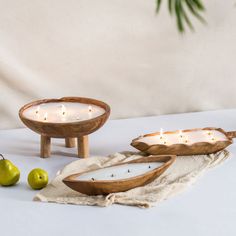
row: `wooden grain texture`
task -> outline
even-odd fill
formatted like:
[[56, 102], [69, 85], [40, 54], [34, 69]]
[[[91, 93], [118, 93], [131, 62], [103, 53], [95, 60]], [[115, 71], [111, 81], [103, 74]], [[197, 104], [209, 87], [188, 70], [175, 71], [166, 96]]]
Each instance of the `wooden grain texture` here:
[[[105, 123], [108, 118], [110, 114], [110, 107], [104, 102], [89, 98], [77, 97], [66, 97], [58, 99], [45, 99], [32, 102], [22, 107], [19, 111], [19, 116], [22, 121], [26, 126], [34, 131], [39, 134], [55, 138], [77, 137], [87, 135], [94, 132], [101, 127]], [[101, 115], [96, 117], [88, 120], [74, 122], [66, 123], [55, 123], [32, 120], [23, 115], [24, 110], [32, 106], [39, 105], [45, 103], [49, 103], [52, 102], [71, 102], [89, 104], [96, 105], [103, 108], [106, 111]]]
[[230, 139], [236, 138], [236, 131], [228, 131], [227, 133], [226, 131], [227, 137], [232, 138]]
[[50, 137], [41, 135], [40, 152], [40, 156], [41, 158], [45, 158], [50, 157], [51, 151], [51, 139]]
[[[76, 191], [82, 193], [89, 195], [105, 195], [111, 193], [119, 192], [123, 192], [131, 189], [137, 187], [143, 186], [151, 182], [163, 173], [175, 160], [176, 156], [172, 155], [159, 155], [157, 156], [151, 156], [143, 157], [139, 159], [119, 164], [113, 165], [111, 166], [115, 166], [134, 163], [139, 163], [160, 162], [164, 162], [163, 165], [150, 171], [148, 171], [144, 174], [129, 178], [125, 179], [115, 180], [77, 180], [75, 179], [82, 174], [89, 172], [83, 172], [71, 175], [63, 179], [63, 181], [67, 186]], [[104, 167], [107, 168], [109, 167]]]
[[87, 136], [82, 136], [77, 138], [78, 155], [78, 157], [87, 158], [89, 155], [89, 149], [88, 136], [86, 135]]
[[[50, 138], [65, 138], [65, 143], [66, 147], [75, 147], [75, 138], [79, 139], [78, 140], [78, 153], [80, 157], [88, 157], [89, 154], [88, 137], [87, 135], [94, 132], [98, 129], [104, 125], [110, 114], [110, 107], [105, 103], [101, 101], [89, 98], [79, 97], [65, 97], [58, 99], [44, 99], [36, 101], [29, 103], [22, 107], [19, 111], [19, 116], [23, 123], [29, 128], [37, 133], [41, 135], [41, 157], [50, 157]], [[69, 102], [82, 103], [90, 105], [95, 105], [103, 108], [106, 111], [102, 114], [94, 118], [82, 121], [71, 122], [63, 123], [55, 123], [32, 120], [24, 116], [24, 111], [31, 106], [35, 106], [46, 103], [50, 103], [51, 102], [59, 102], [57, 103]]]
[[65, 146], [68, 148], [72, 148], [76, 146], [76, 138], [67, 138], [69, 137], [65, 138]]
[[[186, 144], [180, 143], [171, 145], [159, 144], [154, 144], [150, 145], [139, 140], [142, 138], [140, 137], [137, 138], [132, 141], [131, 145], [137, 149], [148, 154], [157, 155], [171, 154], [174, 155], [198, 155], [209, 154], [217, 152], [224, 149], [228, 146], [233, 143], [233, 142], [232, 138], [236, 137], [236, 131], [226, 132], [222, 129], [221, 128], [217, 128], [207, 127], [209, 128], [197, 129], [191, 129], [181, 131], [184, 133], [200, 130], [216, 130], [222, 133], [226, 136], [227, 140], [223, 141], [209, 142], [201, 142], [190, 144]], [[159, 135], [160, 134], [158, 131], [157, 133], [153, 133], [144, 135], [143, 137]], [[166, 133], [164, 134], [172, 133], [176, 133], [179, 131], [168, 131], [163, 133]]]

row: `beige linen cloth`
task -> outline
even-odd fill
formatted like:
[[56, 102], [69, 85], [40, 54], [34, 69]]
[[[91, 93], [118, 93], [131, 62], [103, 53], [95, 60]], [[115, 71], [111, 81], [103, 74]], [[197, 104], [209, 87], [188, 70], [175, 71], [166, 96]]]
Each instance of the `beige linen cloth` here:
[[91, 170], [107, 166], [118, 163], [120, 163], [143, 157], [143, 153], [135, 153], [127, 152], [114, 154], [108, 157], [92, 157], [75, 161], [69, 164], [59, 172], [53, 181], [45, 188], [35, 196], [34, 200], [36, 201], [51, 202], [82, 205], [96, 205], [105, 207], [115, 203], [119, 204], [136, 206], [144, 208], [150, 207], [164, 200], [183, 192], [187, 187], [191, 185], [207, 170], [218, 165], [226, 160], [229, 156], [229, 151], [224, 150], [215, 154], [192, 156], [179, 156], [170, 168], [159, 177], [149, 184], [145, 186], [139, 187], [125, 192], [113, 193], [106, 196], [98, 195], [100, 196], [88, 196], [74, 191], [62, 183], [62, 179], [71, 174], [83, 171]]

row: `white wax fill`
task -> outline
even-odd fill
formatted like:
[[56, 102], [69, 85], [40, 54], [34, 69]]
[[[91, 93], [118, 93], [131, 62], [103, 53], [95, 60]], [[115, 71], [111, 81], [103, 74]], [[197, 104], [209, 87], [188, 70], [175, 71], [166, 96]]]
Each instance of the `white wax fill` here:
[[183, 132], [181, 138], [179, 133], [163, 134], [162, 138], [160, 138], [160, 135], [148, 136], [140, 138], [139, 141], [142, 142], [146, 143], [150, 145], [159, 144], [171, 145], [173, 144], [184, 143], [188, 145], [199, 142], [208, 142], [225, 141], [229, 139], [222, 133], [216, 130], [199, 130], [197, 131]]
[[[76, 178], [78, 180], [92, 180], [92, 178], [95, 180], [114, 180], [125, 179], [144, 174], [145, 173], [163, 165], [165, 163], [161, 162], [153, 162], [151, 163], [137, 163], [127, 164], [116, 166], [109, 167], [92, 171], [81, 175]], [[127, 171], [129, 170], [130, 172]]]
[[100, 107], [95, 105], [91, 105], [82, 103], [74, 102], [49, 102], [51, 103], [46, 103], [38, 105], [33, 106], [26, 109], [23, 113], [24, 116], [32, 120], [43, 121], [43, 122], [62, 123], [76, 122], [79, 121], [88, 120], [99, 116], [106, 112], [105, 111], [102, 107]]

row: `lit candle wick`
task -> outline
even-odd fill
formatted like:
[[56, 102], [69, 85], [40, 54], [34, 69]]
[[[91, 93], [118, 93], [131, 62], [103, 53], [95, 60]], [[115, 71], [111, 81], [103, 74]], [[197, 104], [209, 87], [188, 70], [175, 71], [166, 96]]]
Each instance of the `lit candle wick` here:
[[88, 110], [91, 114], [92, 110], [92, 106], [90, 104], [88, 107]]
[[212, 134], [212, 132], [211, 131], [207, 131], [207, 135], [211, 136]]
[[183, 133], [182, 130], [179, 130], [179, 136], [182, 140], [183, 137]]
[[44, 121], [47, 121], [48, 115], [47, 111], [44, 115]]
[[66, 112], [66, 108], [64, 104], [62, 104], [61, 109], [62, 115], [65, 116]]
[[160, 139], [163, 139], [164, 138], [163, 133], [163, 129], [161, 127], [160, 132]]
[[160, 132], [159, 139], [161, 140], [161, 144], [167, 144], [166, 138], [164, 137], [164, 133], [162, 128], [161, 127]]
[[184, 143], [188, 143], [188, 137], [186, 135], [184, 138]]
[[210, 140], [214, 142], [216, 140], [214, 136], [212, 131], [207, 131], [207, 135], [209, 136]]
[[37, 114], [39, 114], [40, 108], [40, 106], [38, 106], [35, 112]]
[[187, 137], [185, 141], [184, 139], [184, 136], [182, 130], [179, 130], [179, 135], [178, 133], [179, 139], [179, 143], [184, 143], [182, 142], [187, 143]]

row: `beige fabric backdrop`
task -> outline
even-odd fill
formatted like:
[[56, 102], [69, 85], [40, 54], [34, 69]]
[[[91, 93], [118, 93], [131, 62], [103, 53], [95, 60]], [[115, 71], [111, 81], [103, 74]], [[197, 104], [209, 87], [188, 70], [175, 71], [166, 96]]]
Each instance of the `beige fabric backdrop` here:
[[235, 77], [236, 45], [236, 14], [235, 1], [225, 0], [206, 1], [208, 26], [204, 26], [196, 22], [196, 33], [189, 33], [184, 36], [179, 36], [174, 25], [174, 20], [169, 17], [164, 2], [160, 16], [155, 15], [155, 0], [102, 0], [98, 1], [84, 0], [7, 0], [0, 0], [0, 128], [12, 127], [20, 125], [17, 114], [19, 107], [25, 103], [37, 98], [57, 97], [69, 95], [82, 96], [89, 96], [107, 101], [112, 107], [112, 118], [118, 118], [213, 109], [224, 108], [232, 108], [236, 106], [236, 100], [233, 96], [236, 88]]

